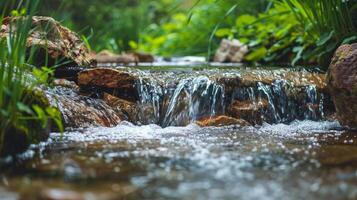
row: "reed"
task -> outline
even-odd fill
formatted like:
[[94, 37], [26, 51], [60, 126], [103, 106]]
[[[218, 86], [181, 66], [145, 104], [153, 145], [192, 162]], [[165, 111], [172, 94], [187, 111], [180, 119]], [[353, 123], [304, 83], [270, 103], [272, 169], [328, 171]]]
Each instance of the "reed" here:
[[338, 45], [342, 43], [348, 43], [349, 41], [356, 40], [356, 28], [353, 22], [352, 17], [350, 13], [349, 7], [350, 2], [342, 0], [283, 0], [289, 6], [296, 17], [304, 28], [304, 30], [310, 37], [316, 41], [316, 45], [326, 47], [334, 45], [332, 44]]
[[[36, 106], [32, 99], [35, 86], [39, 83], [33, 73], [32, 60], [35, 50], [26, 48], [27, 39], [32, 30], [32, 17], [35, 13], [39, 2], [38, 0], [29, 0], [27, 1], [21, 1], [19, 5], [16, 5], [15, 10], [11, 12], [12, 17], [17, 17], [18, 20], [15, 20], [10, 23], [10, 32], [7, 36], [0, 39], [0, 125], [0, 154], [3, 150], [6, 138], [6, 134], [15, 134], [19, 133], [24, 134], [31, 140], [32, 134], [34, 132], [33, 128], [37, 126], [42, 127], [47, 126], [48, 116], [56, 117], [56, 121], [60, 124], [59, 118], [54, 116], [58, 114], [54, 109], [41, 107], [38, 103]], [[5, 18], [5, 13], [14, 6], [8, 1], [0, 17], [1, 23]]]

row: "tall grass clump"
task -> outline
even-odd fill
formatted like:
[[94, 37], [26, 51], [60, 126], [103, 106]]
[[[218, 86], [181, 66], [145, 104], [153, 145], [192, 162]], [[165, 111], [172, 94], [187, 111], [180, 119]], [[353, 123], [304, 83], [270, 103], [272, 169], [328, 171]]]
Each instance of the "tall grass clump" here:
[[[11, 12], [11, 18], [6, 18], [5, 14], [12, 5], [7, 3], [1, 16], [0, 21], [11, 20], [10, 25], [10, 30], [8, 34], [2, 33], [3, 34], [0, 38], [0, 154], [6, 154], [12, 151], [5, 148], [9, 147], [14, 148], [18, 145], [16, 142], [20, 143], [24, 141], [15, 141], [20, 138], [28, 140], [32, 142], [41, 137], [39, 129], [43, 130], [47, 127], [50, 116], [60, 125], [60, 119], [57, 110], [42, 102], [40, 98], [36, 96], [38, 93], [34, 87], [39, 84], [36, 78], [32, 73], [33, 69], [31, 62], [32, 55], [34, 55], [35, 49], [30, 49], [26, 48], [27, 39], [32, 30], [32, 16], [34, 15], [39, 2], [38, 0], [29, 0], [17, 6], [15, 10]], [[9, 144], [9, 138], [15, 138], [14, 144]]]
[[341, 44], [349, 43], [357, 40], [356, 28], [351, 15], [350, 8], [355, 4], [353, 1], [337, 0], [284, 0], [284, 3], [289, 6], [303, 28], [302, 31], [308, 34], [309, 38], [315, 42], [317, 48], [315, 50], [312, 54], [318, 56], [324, 60], [325, 60], [326, 56], [331, 56], [334, 50]]

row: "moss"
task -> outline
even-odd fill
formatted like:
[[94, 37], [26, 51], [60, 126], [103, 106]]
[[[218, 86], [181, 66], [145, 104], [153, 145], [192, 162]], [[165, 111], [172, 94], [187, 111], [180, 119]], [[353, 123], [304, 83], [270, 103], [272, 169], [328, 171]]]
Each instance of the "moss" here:
[[[21, 121], [24, 123], [20, 126], [17, 124], [12, 125], [5, 133], [4, 138], [4, 142], [2, 148], [0, 151], [0, 156], [12, 155], [23, 152], [28, 148], [30, 144], [34, 143], [38, 143], [47, 139], [51, 130], [52, 123], [49, 119], [45, 127], [42, 126], [42, 122], [38, 119], [30, 119], [32, 120]], [[31, 90], [26, 88], [24, 94], [25, 98], [25, 103], [28, 105], [37, 105], [43, 108], [46, 108], [50, 106], [49, 100], [47, 98], [45, 94], [42, 90], [38, 89]], [[25, 117], [32, 117], [28, 114], [24, 114]], [[22, 127], [26, 127], [25, 131]]]

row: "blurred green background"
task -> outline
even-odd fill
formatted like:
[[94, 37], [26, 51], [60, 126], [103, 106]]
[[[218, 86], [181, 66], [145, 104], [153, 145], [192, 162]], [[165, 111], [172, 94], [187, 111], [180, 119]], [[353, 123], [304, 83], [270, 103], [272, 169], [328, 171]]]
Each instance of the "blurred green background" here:
[[237, 39], [249, 47], [249, 52], [245, 59], [246, 63], [273, 64], [313, 65], [319, 64], [326, 67], [334, 51], [340, 44], [357, 42], [356, 28], [357, 24], [357, 0], [343, 1], [339, 0], [216, 0], [96, 0], [42, 0], [37, 14], [51, 16], [66, 26], [79, 33], [93, 51], [97, 52], [105, 49], [118, 53], [134, 50], [145, 51], [157, 55], [169, 57], [174, 56], [195, 55], [212, 57], [222, 38]]

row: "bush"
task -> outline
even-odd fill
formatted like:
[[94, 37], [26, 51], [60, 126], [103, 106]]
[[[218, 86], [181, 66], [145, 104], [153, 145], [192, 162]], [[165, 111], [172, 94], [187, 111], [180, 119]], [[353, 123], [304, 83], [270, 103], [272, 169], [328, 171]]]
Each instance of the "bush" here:
[[[266, 1], [254, 1], [240, 0], [242, 1], [232, 0], [219, 1], [213, 0], [201, 0], [192, 10], [190, 9], [185, 12], [177, 12], [172, 15], [169, 21], [163, 23], [150, 25], [143, 33], [140, 40], [139, 49], [164, 56], [200, 55], [206, 55], [211, 43], [214, 50], [220, 42], [218, 38], [214, 38], [210, 40], [211, 35], [218, 23], [222, 27], [232, 27], [235, 23], [235, 19], [239, 13], [255, 12], [260, 12], [267, 7]], [[236, 6], [238, 2], [240, 4]]]

